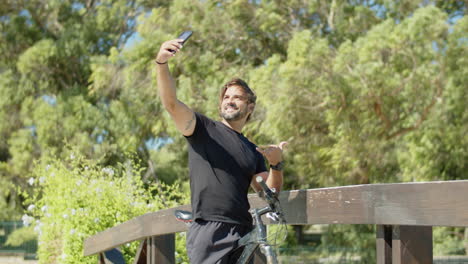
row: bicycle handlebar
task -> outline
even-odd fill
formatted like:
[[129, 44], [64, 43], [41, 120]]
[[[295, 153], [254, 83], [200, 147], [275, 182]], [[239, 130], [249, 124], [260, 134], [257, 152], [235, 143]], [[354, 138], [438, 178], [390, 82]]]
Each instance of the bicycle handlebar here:
[[264, 195], [266, 200], [272, 208], [273, 210], [276, 206], [276, 202], [277, 204], [278, 200], [275, 193], [267, 186], [265, 182], [261, 176], [257, 176], [256, 179], [257, 183], [262, 187]]

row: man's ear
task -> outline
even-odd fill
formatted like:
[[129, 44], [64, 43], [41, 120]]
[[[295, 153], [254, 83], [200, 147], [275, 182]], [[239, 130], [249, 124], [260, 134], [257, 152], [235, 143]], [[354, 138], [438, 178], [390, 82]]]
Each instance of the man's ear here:
[[255, 104], [254, 103], [250, 103], [248, 107], [248, 108], [251, 114], [252, 112], [253, 114], [253, 112], [255, 108]]

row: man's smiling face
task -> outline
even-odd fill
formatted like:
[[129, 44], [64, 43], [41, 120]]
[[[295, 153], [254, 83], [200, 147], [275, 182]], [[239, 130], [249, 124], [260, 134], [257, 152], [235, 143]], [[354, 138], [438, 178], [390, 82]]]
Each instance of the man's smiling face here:
[[229, 121], [236, 121], [242, 119], [252, 112], [249, 107], [248, 98], [242, 87], [236, 86], [231, 86], [227, 88], [227, 89], [222, 99], [220, 111], [221, 116], [224, 120]]

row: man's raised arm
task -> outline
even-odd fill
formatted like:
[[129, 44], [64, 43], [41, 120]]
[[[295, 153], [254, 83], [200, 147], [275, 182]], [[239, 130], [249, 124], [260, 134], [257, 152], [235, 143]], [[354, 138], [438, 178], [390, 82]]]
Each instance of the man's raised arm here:
[[194, 112], [186, 105], [177, 99], [175, 82], [171, 74], [168, 66], [168, 62], [182, 47], [179, 39], [167, 41], [162, 44], [160, 49], [156, 58], [157, 81], [158, 91], [163, 105], [175, 122], [177, 128], [184, 136], [188, 136], [192, 135], [195, 127], [196, 120]]

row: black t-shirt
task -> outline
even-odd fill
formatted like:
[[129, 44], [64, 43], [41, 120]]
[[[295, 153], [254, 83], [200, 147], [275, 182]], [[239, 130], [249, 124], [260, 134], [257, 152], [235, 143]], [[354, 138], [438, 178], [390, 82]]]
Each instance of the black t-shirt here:
[[256, 174], [266, 171], [265, 162], [262, 155], [256, 150], [256, 145], [250, 142], [246, 137], [218, 121], [214, 121], [196, 112], [196, 125], [193, 134], [187, 138], [189, 145], [188, 151], [189, 157], [190, 180], [192, 209], [195, 219], [201, 219], [209, 221], [216, 221], [251, 226], [252, 220], [249, 210], [250, 206], [247, 197], [252, 177]]

